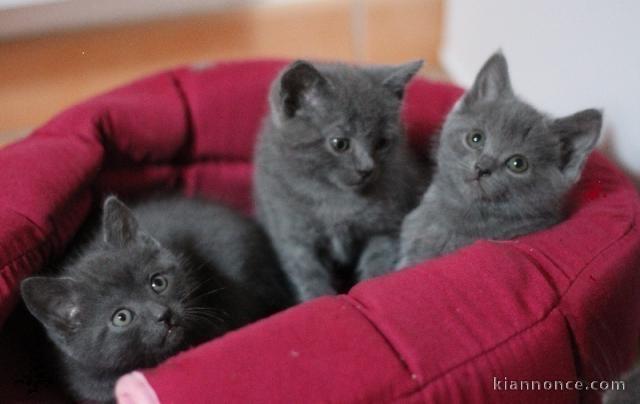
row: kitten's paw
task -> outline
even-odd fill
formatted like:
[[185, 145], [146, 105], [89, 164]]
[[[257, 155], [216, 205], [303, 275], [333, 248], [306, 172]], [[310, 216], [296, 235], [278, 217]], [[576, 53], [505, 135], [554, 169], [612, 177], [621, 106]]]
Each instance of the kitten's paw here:
[[407, 258], [403, 258], [399, 261], [398, 261], [394, 269], [394, 271], [398, 271], [406, 268], [412, 265], [413, 263], [413, 261], [412, 261]]
[[360, 258], [358, 264], [356, 271], [360, 281], [366, 280], [392, 272], [397, 259], [398, 249], [398, 240], [392, 237], [386, 236], [376, 236], [369, 241]]
[[314, 286], [302, 288], [298, 288], [298, 300], [300, 303], [304, 302], [323, 296], [332, 295], [336, 295], [337, 291], [330, 286], [326, 286], [314, 285]]

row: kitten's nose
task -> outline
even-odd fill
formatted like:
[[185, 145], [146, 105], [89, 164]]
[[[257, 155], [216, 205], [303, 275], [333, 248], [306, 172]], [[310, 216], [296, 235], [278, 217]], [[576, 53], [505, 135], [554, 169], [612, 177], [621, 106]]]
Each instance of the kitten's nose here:
[[491, 170], [482, 166], [478, 164], [475, 164], [475, 169], [477, 177], [478, 178], [480, 178], [484, 176], [488, 176], [491, 175]]
[[169, 324], [171, 323], [172, 317], [171, 312], [168, 308], [164, 311], [163, 311], [161, 315], [157, 317], [158, 322], [163, 322]]
[[170, 325], [172, 321], [172, 315], [171, 310], [167, 307], [163, 305], [159, 304], [152, 304], [149, 308], [153, 316], [157, 322], [163, 322]]
[[359, 176], [364, 180], [368, 178], [372, 175], [373, 171], [373, 169], [357, 169], [356, 171]]

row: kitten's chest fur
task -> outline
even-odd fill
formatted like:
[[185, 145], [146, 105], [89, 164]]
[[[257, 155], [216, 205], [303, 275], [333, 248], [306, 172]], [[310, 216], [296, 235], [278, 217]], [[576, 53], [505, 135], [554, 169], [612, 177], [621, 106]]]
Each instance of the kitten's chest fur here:
[[[404, 213], [409, 209], [409, 202], [404, 199], [407, 195], [399, 195], [387, 186], [385, 182], [381, 180], [370, 192], [360, 193], [327, 187], [321, 192], [307, 193], [305, 189], [299, 191], [309, 203], [295, 206], [298, 215], [318, 232], [320, 237], [330, 240], [331, 250], [335, 252], [336, 257], [343, 255], [341, 251], [350, 249], [355, 245], [376, 234], [385, 234], [396, 231], [399, 227]], [[394, 193], [396, 198], [390, 197]]]
[[270, 230], [281, 226], [297, 230], [291, 234], [306, 244], [311, 244], [326, 267], [342, 272], [356, 264], [359, 256], [368, 239], [376, 235], [396, 235], [399, 230], [403, 216], [409, 210], [414, 199], [408, 190], [399, 191], [387, 178], [381, 177], [378, 183], [372, 184], [372, 188], [359, 193], [316, 182], [308, 178], [293, 178], [280, 175], [269, 175], [259, 179], [259, 184], [269, 191], [257, 194], [260, 199], [258, 206], [258, 217], [263, 222], [271, 222]]
[[75, 398], [79, 401], [86, 400], [87, 397], [92, 397], [94, 402], [111, 403], [116, 403], [113, 394], [116, 381], [124, 372], [117, 372], [101, 371], [92, 367], [83, 366], [72, 359], [61, 355], [60, 360], [64, 365], [63, 370], [67, 374], [64, 378], [72, 387], [70, 390], [75, 393]]
[[326, 193], [327, 197], [317, 200], [312, 213], [319, 225], [323, 226], [328, 235], [344, 236], [348, 234], [352, 236], [358, 236], [362, 233], [368, 233], [385, 232], [398, 226], [400, 217], [406, 209], [399, 197], [394, 200], [385, 195], [385, 184], [379, 184], [378, 192], [366, 195], [362, 195], [349, 192], [342, 192], [338, 190], [332, 194]]
[[328, 267], [334, 264], [344, 266], [353, 265], [362, 247], [364, 236], [352, 223], [349, 222], [333, 223], [325, 232], [323, 236], [317, 240], [317, 246], [321, 256], [325, 256], [330, 257], [333, 262], [327, 262]]
[[506, 240], [547, 227], [558, 220], [558, 212], [550, 211], [546, 214], [534, 214], [530, 215], [508, 203], [501, 203], [497, 201], [469, 201], [442, 191], [438, 185], [435, 185], [428, 191], [421, 205], [428, 220], [454, 235], [458, 235], [471, 240], [482, 239], [495, 239]]

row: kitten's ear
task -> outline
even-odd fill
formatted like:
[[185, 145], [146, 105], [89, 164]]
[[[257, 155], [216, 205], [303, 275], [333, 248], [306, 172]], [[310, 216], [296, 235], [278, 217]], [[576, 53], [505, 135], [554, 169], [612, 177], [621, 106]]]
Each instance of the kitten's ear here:
[[563, 152], [561, 165], [561, 169], [567, 178], [572, 182], [577, 181], [588, 156], [595, 146], [599, 138], [602, 126], [602, 111], [594, 109], [587, 109], [566, 117], [553, 120], [550, 126], [551, 130], [560, 140], [563, 146]]
[[103, 207], [103, 215], [102, 222], [103, 234], [105, 242], [118, 247], [122, 247], [135, 240], [138, 234], [138, 223], [130, 209], [115, 196], [109, 196], [105, 201]]
[[293, 62], [281, 75], [277, 92], [277, 109], [287, 118], [293, 117], [300, 108], [306, 104], [313, 104], [315, 98], [319, 95], [317, 91], [328, 83], [326, 79], [311, 63], [301, 60]]
[[382, 78], [382, 85], [386, 87], [400, 99], [403, 97], [405, 88], [408, 83], [418, 71], [422, 68], [424, 61], [422, 60], [417, 60], [400, 65], [387, 67], [379, 67], [373, 68], [374, 73]]
[[491, 56], [478, 73], [471, 88], [464, 96], [464, 104], [471, 105], [476, 102], [481, 101], [491, 101], [507, 95], [513, 95], [510, 80], [507, 62], [501, 51], [498, 51]]
[[65, 336], [69, 335], [76, 331], [80, 326], [80, 310], [76, 293], [75, 282], [70, 278], [36, 277], [30, 277], [21, 282], [21, 291], [22, 297], [29, 311], [47, 328], [54, 331], [59, 334]]

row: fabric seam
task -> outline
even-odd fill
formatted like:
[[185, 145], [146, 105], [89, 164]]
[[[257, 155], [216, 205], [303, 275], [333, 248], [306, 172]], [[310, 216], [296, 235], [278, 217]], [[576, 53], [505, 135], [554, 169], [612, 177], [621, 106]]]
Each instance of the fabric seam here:
[[49, 236], [40, 226], [31, 219], [25, 215], [21, 213], [10, 207], [4, 207], [11, 211], [15, 214], [23, 218], [34, 227], [37, 231], [43, 235], [41, 239], [35, 246], [23, 251], [18, 255], [3, 263], [0, 263], [0, 272], [5, 272], [10, 265], [21, 259], [32, 252], [39, 249], [49, 242], [48, 238]]
[[[401, 353], [382, 330], [378, 326], [375, 321], [372, 320], [362, 308], [367, 306], [359, 301], [356, 297], [349, 295], [341, 295], [340, 297], [353, 307], [357, 312], [361, 314], [364, 319], [373, 327], [376, 332], [383, 340], [392, 352], [395, 358], [399, 361], [401, 365], [407, 372], [408, 376], [412, 379], [415, 374], [408, 363], [402, 359]], [[420, 392], [424, 387], [416, 381], [416, 386], [411, 390], [399, 396], [399, 398], [414, 394]], [[395, 396], [392, 400], [398, 400]]]
[[[493, 345], [440, 373], [432, 377], [419, 385], [418, 389], [414, 391], [409, 391], [402, 395], [393, 399], [395, 401], [403, 399], [421, 392], [431, 384], [444, 377], [448, 374], [467, 364], [472, 362], [483, 356], [500, 348], [515, 338], [523, 334], [536, 327], [547, 320], [552, 313], [557, 310], [564, 316], [560, 309], [563, 299], [580, 276], [594, 261], [605, 253], [614, 245], [628, 236], [637, 226], [636, 221], [638, 212], [637, 205], [632, 215], [632, 219], [627, 229], [618, 237], [612, 241], [582, 267], [574, 278], [567, 287], [558, 297], [558, 298], [540, 318], [527, 326]], [[381, 334], [384, 339], [390, 346], [393, 352], [397, 355], [397, 359], [402, 362], [411, 374], [417, 374], [411, 368], [409, 364], [402, 359], [401, 352], [381, 330], [372, 319], [356, 306], [356, 307], [368, 321], [372, 323], [375, 330]], [[352, 296], [348, 296], [355, 301], [360, 302]], [[523, 251], [515, 249], [523, 254], [527, 254]], [[576, 365], [574, 362], [574, 369]]]

